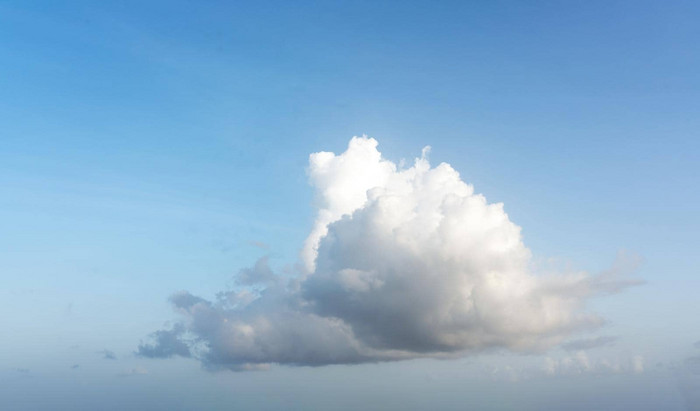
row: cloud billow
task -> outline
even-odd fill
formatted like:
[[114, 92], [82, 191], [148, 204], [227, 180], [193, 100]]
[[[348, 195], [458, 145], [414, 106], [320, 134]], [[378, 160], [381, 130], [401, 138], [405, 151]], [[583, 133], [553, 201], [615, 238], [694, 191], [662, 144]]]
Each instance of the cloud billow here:
[[283, 280], [272, 272], [265, 256], [251, 269], [240, 271], [236, 290], [219, 293], [213, 302], [184, 292], [170, 298], [184, 319], [174, 329], [155, 332], [155, 343], [142, 345], [137, 352], [148, 357], [196, 356], [210, 369], [252, 370], [266, 368], [270, 364], [317, 365], [388, 361], [420, 357], [452, 357], [498, 348], [524, 352], [539, 351], [558, 344], [572, 332], [598, 327], [603, 319], [583, 311], [586, 300], [595, 295], [612, 293], [637, 282], [623, 278], [616, 268], [596, 276], [581, 272], [546, 276], [530, 272], [531, 253], [523, 243], [520, 228], [510, 221], [501, 203], [491, 204], [461, 179], [459, 173], [446, 163], [431, 168], [427, 158], [427, 147], [411, 167], [401, 168], [382, 157], [373, 138], [355, 137], [342, 155], [324, 152], [310, 155], [309, 178], [317, 193], [318, 218], [302, 249], [303, 268], [296, 278]]

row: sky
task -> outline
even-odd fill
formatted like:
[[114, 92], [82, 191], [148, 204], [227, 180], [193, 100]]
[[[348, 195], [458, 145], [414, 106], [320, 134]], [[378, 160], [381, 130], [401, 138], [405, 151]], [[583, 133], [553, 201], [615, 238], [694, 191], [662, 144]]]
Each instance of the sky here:
[[699, 187], [700, 163], [700, 4], [690, 1], [235, 2], [151, 1], [58, 2], [0, 0], [0, 407], [4, 409], [365, 409], [700, 410]]

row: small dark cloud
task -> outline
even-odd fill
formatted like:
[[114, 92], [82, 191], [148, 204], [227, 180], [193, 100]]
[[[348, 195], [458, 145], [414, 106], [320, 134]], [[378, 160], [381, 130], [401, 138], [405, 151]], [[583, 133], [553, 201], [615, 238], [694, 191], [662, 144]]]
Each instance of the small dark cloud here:
[[[160, 330], [153, 333], [154, 344], [140, 344], [137, 349], [136, 354], [140, 356], [151, 358], [167, 358], [175, 356], [190, 357], [191, 355], [190, 348], [181, 338], [185, 330], [183, 324], [176, 324], [171, 330]], [[188, 300], [182, 303], [191, 302], [191, 301]], [[193, 296], [191, 297], [198, 298]]]
[[236, 283], [239, 285], [245, 285], [268, 284], [276, 282], [277, 277], [269, 266], [269, 256], [264, 256], [257, 260], [255, 264], [252, 268], [247, 268], [240, 270], [236, 279]]
[[574, 351], [589, 350], [595, 348], [613, 345], [617, 338], [609, 336], [602, 336], [598, 337], [592, 338], [573, 340], [566, 343], [562, 344], [562, 348], [568, 351]]
[[81, 366], [78, 364], [73, 364], [70, 368], [74, 370], [78, 369]]
[[204, 303], [209, 304], [207, 301], [199, 297], [193, 295], [185, 291], [182, 291], [171, 296], [169, 300], [176, 308], [187, 311], [193, 306], [200, 303]]
[[103, 355], [103, 359], [112, 360], [116, 360], [117, 358], [114, 352], [106, 349], [98, 352]]

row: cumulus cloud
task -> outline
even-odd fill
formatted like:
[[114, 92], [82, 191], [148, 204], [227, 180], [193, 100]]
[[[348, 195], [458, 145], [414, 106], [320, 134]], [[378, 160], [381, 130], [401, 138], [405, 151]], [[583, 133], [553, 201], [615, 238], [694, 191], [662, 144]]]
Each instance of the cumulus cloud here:
[[99, 352], [99, 353], [103, 355], [103, 359], [112, 360], [116, 360], [116, 354], [112, 351], [106, 349]]
[[446, 162], [431, 168], [427, 147], [412, 166], [403, 168], [382, 157], [373, 138], [354, 137], [343, 154], [321, 152], [310, 155], [308, 174], [316, 193], [317, 217], [302, 250], [303, 270], [296, 277], [283, 281], [270, 269], [267, 258], [259, 259], [253, 268], [240, 271], [235, 288], [209, 300], [182, 291], [170, 300], [183, 318], [174, 328], [153, 333], [154, 343], [140, 345], [137, 352], [146, 357], [195, 356], [211, 369], [256, 370], [274, 364], [317, 365], [399, 360], [408, 358], [459, 356], [495, 348], [524, 352], [539, 351], [560, 343], [571, 333], [600, 326], [602, 319], [583, 310], [587, 300], [595, 295], [610, 294], [637, 283], [629, 278], [630, 263], [626, 260], [598, 276], [579, 271], [547, 276], [531, 272], [531, 251], [522, 243], [521, 228], [509, 220], [502, 203], [490, 203], [460, 178], [459, 173]]

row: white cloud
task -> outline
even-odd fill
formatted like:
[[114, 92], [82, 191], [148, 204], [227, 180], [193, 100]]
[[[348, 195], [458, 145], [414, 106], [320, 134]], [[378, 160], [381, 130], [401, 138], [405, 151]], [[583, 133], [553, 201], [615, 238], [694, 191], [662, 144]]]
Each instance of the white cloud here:
[[367, 191], [373, 188], [385, 186], [390, 178], [396, 174], [397, 169], [395, 164], [382, 158], [380, 153], [376, 148], [378, 143], [375, 139], [359, 138], [354, 138], [350, 141], [347, 151], [340, 156], [330, 152], [320, 152], [309, 155], [309, 175], [311, 183], [315, 187], [318, 206], [317, 218], [311, 233], [306, 240], [302, 253], [302, 258], [309, 272], [313, 271], [320, 241], [328, 233], [328, 225], [337, 221], [345, 215], [349, 215], [367, 203]]
[[[284, 285], [262, 260], [254, 269], [242, 271], [238, 285], [267, 281], [269, 286], [241, 304], [232, 304], [225, 296], [240, 296], [242, 289], [220, 294], [218, 300], [212, 302], [184, 293], [172, 298], [185, 320], [176, 333], [160, 333], [155, 345], [141, 345], [147, 355], [189, 353], [181, 344], [189, 337], [191, 351], [212, 368], [255, 369], [274, 363], [316, 365], [404, 359], [425, 356], [457, 356], [492, 348], [502, 348], [518, 351], [537, 351], [559, 343], [572, 332], [601, 325], [601, 318], [583, 311], [584, 301], [596, 294], [612, 293], [636, 282], [622, 279], [617, 268], [597, 276], [581, 272], [553, 275], [536, 275], [529, 271], [531, 254], [522, 241], [520, 228], [509, 220], [502, 203], [491, 204], [461, 179], [459, 173], [446, 163], [431, 167], [426, 157], [427, 148], [410, 168], [401, 168], [380, 156], [375, 139], [353, 137], [346, 151], [339, 155], [323, 152], [310, 155], [309, 178], [317, 193], [318, 212], [315, 224], [304, 245], [301, 256], [307, 270]], [[173, 347], [161, 347], [159, 343], [172, 343]]]

